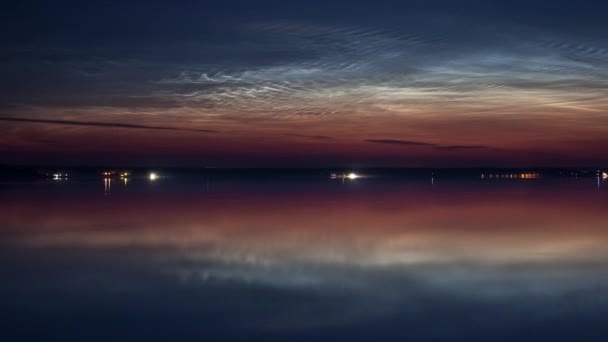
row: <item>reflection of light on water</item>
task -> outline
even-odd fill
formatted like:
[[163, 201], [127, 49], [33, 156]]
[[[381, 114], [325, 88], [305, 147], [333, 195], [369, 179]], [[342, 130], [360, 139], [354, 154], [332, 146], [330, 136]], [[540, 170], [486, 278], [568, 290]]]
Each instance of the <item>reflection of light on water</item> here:
[[[256, 191], [210, 200], [202, 194], [168, 199], [156, 193], [136, 193], [139, 197], [154, 194], [150, 200], [121, 202], [108, 195], [105, 205], [97, 205], [102, 202], [80, 201], [72, 206], [60, 206], [49, 215], [26, 225], [47, 233], [34, 232], [25, 242], [58, 250], [68, 247], [94, 249], [109, 259], [131, 249], [150, 251], [137, 256], [147, 268], [151, 264], [163, 277], [175, 275], [181, 284], [209, 283], [213, 285], [228, 283], [310, 288], [324, 285], [356, 291], [370, 291], [374, 297], [385, 294], [392, 308], [395, 298], [415, 298], [406, 287], [412, 284], [433, 289], [447, 289], [461, 298], [462, 293], [502, 297], [532, 291], [543, 295], [569, 293], [604, 280], [604, 273], [597, 275], [597, 265], [605, 262], [608, 253], [605, 248], [607, 237], [603, 230], [596, 231], [594, 227], [602, 227], [606, 217], [595, 201], [581, 202], [566, 191], [563, 196], [552, 196], [551, 190], [533, 190], [529, 195], [510, 192], [492, 193], [492, 200], [481, 190], [461, 188], [462, 193], [472, 191], [464, 204], [459, 196], [449, 196], [454, 191], [429, 193], [424, 188], [391, 190], [384, 187], [386, 202], [380, 202], [370, 196], [352, 197], [352, 192], [315, 192], [313, 197], [303, 199], [299, 196], [259, 198]], [[14, 215], [15, 223], [23, 225], [22, 218], [36, 215]], [[112, 180], [108, 177], [103, 181], [109, 194]], [[125, 229], [95, 229], [116, 226]], [[24, 211], [31, 207], [27, 201], [23, 205]]]
[[104, 178], [104, 193], [105, 195], [109, 195], [111, 192], [111, 178]]
[[600, 191], [601, 185], [602, 183], [608, 179], [608, 174], [605, 172], [601, 172], [600, 174], [598, 170], [597, 183], [597, 190]]
[[123, 181], [125, 186], [126, 186], [128, 182], [128, 178], [129, 174], [130, 173], [124, 172], [120, 174], [120, 177]]
[[[528, 323], [527, 311], [535, 318], [546, 315], [551, 323], [562, 317], [590, 317], [605, 310], [603, 291], [607, 284], [606, 263], [605, 197], [589, 196], [588, 182], [568, 183], [568, 187], [558, 188], [549, 180], [541, 180], [542, 187], [524, 180], [499, 180], [478, 186], [467, 181], [429, 190], [428, 178], [394, 184], [374, 182], [360, 186], [374, 176], [367, 173], [347, 186], [333, 184], [334, 192], [322, 187], [310, 187], [311, 183], [277, 183], [271, 194], [263, 192], [270, 185], [252, 181], [221, 184], [213, 194], [161, 186], [169, 177], [141, 187], [136, 179], [134, 192], [120, 190], [112, 197], [99, 196], [96, 179], [96, 197], [83, 192], [71, 192], [61, 201], [38, 193], [65, 187], [25, 188], [32, 196], [1, 196], [15, 214], [0, 210], [3, 225], [27, 230], [10, 236], [11, 247], [25, 246], [18, 255], [26, 255], [23, 269], [26, 273], [47, 258], [44, 269], [57, 275], [44, 283], [45, 274], [24, 273], [8, 279], [6, 287], [35, 308], [61, 299], [70, 304], [73, 288], [95, 275], [95, 279], [77, 290], [91, 300], [73, 301], [89, 312], [124, 306], [122, 299], [166, 316], [184, 315], [182, 302], [189, 300], [194, 308], [192, 322], [199, 322], [202, 311], [247, 318], [237, 326], [252, 327], [250, 320], [260, 316], [261, 327], [291, 327], [298, 333], [305, 329], [361, 326], [372, 327], [385, 320], [399, 324], [420, 317], [433, 328], [449, 320], [440, 330], [450, 333], [463, 327], [496, 326], [507, 331], [506, 311]], [[168, 305], [145, 307], [154, 293], [166, 293]], [[277, 323], [277, 312], [287, 312], [284, 322]], [[37, 209], [49, 206], [44, 215], [36, 215]], [[499, 322], [489, 312], [500, 311]], [[514, 183], [516, 187], [507, 189], [503, 183]], [[111, 183], [109, 178], [103, 180], [109, 191]]]

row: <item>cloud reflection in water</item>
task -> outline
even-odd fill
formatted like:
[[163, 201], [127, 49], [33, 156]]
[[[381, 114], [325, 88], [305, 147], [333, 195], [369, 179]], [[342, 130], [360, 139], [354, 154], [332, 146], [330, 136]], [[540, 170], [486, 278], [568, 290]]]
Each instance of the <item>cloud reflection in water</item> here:
[[[267, 338], [305, 337], [365, 339], [382, 329], [387, 339], [403, 337], [476, 340], [490, 333], [499, 340], [525, 336], [557, 340], [586, 333], [593, 338], [607, 334], [597, 320], [608, 312], [608, 262], [605, 206], [608, 198], [590, 184], [541, 180], [500, 183], [454, 181], [431, 185], [425, 182], [403, 180], [395, 184], [373, 179], [357, 184], [328, 183], [319, 181], [216, 181], [209, 191], [208, 184], [179, 184], [179, 180], [157, 183], [153, 189], [135, 181], [127, 188], [117, 188], [110, 198], [82, 184], [80, 191], [52, 191], [47, 186], [5, 189], [0, 200], [7, 211], [2, 211], [3, 229], [3, 297], [8, 297], [8, 312], [37, 312], [42, 319], [36, 324], [64, 319], [49, 316], [56, 304], [73, 314], [85, 310], [98, 319], [106, 311], [112, 324], [125, 319], [126, 331], [140, 331], [128, 313], [151, 319], [180, 318], [157, 328], [161, 332], [172, 335], [244, 338], [250, 334]], [[91, 298], [85, 308], [78, 300], [79, 295]], [[557, 327], [555, 322], [569, 322]]]

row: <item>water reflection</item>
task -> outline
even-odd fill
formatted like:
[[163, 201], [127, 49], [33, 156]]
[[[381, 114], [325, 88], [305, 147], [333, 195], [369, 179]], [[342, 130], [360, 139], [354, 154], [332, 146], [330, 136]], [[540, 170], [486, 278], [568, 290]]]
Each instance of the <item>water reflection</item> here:
[[104, 178], [104, 193], [106, 196], [111, 194], [111, 178]]
[[[134, 181], [107, 200], [86, 184], [65, 183], [60, 191], [48, 186], [5, 186], [2, 191], [2, 284], [0, 288], [11, 323], [32, 319], [40, 331], [64, 338], [66, 333], [50, 329], [47, 324], [60, 324], [88, 312], [92, 328], [105, 329], [106, 337], [145, 336], [149, 339], [216, 337], [235, 339], [333, 339], [495, 340], [603, 340], [608, 334], [602, 319], [608, 312], [608, 221], [606, 193], [594, 191], [596, 180], [519, 179], [512, 182], [458, 181], [412, 180], [386, 181], [368, 178], [345, 185], [328, 180], [276, 181], [244, 180], [192, 180], [166, 179], [151, 188], [149, 180]], [[142, 327], [141, 318], [164, 323], [149, 330]], [[69, 336], [89, 336], [75, 326]], [[53, 315], [59, 305], [67, 315]]]

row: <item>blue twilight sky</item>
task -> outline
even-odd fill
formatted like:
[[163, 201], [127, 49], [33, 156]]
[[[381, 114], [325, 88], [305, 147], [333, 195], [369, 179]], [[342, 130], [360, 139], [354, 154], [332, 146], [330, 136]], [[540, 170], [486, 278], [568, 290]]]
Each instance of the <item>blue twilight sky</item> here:
[[606, 164], [608, 153], [596, 148], [608, 142], [608, 23], [605, 19], [608, 3], [595, 1], [273, 1], [171, 2], [167, 1], [115, 2], [33, 2], [25, 1], [5, 6], [0, 16], [0, 149], [6, 162], [122, 163], [126, 162], [216, 166], [320, 166], [337, 165], [394, 166], [553, 166]]

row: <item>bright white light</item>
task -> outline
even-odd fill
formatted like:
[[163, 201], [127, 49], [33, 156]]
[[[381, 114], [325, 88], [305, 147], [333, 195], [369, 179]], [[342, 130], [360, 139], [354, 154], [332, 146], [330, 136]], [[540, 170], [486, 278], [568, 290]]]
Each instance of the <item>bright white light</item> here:
[[608, 173], [604, 172], [603, 171], [602, 178], [604, 179], [608, 179]]
[[149, 179], [152, 181], [156, 180], [158, 177], [158, 175], [156, 173], [152, 172], [149, 175]]
[[356, 174], [351, 172], [352, 173], [349, 173], [346, 177], [352, 180], [360, 177], [359, 176], [359, 175]]

